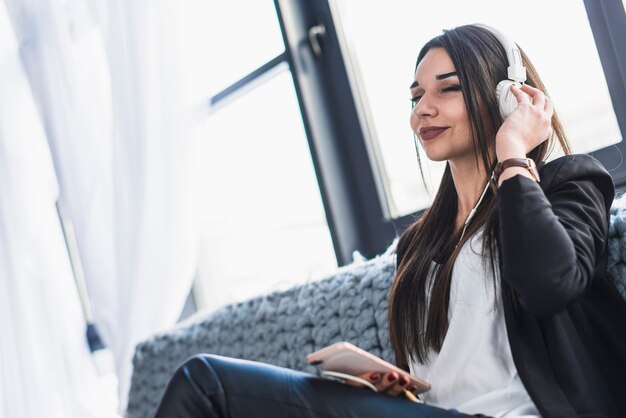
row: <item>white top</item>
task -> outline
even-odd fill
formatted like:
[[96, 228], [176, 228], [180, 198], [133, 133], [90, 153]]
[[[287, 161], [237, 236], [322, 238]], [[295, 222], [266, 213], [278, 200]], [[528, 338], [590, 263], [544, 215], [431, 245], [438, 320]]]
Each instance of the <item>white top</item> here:
[[492, 270], [487, 258], [482, 256], [482, 231], [478, 231], [462, 248], [453, 267], [449, 309], [449, 327], [440, 352], [432, 352], [426, 365], [414, 363], [409, 366], [412, 374], [427, 381], [433, 386], [425, 395], [426, 403], [448, 409], [455, 409], [468, 414], [483, 414], [494, 417], [529, 417], [536, 418], [540, 416], [521, 381], [513, 361], [508, 341], [500, 292], [499, 271], [495, 271], [498, 284], [497, 298], [494, 291]]

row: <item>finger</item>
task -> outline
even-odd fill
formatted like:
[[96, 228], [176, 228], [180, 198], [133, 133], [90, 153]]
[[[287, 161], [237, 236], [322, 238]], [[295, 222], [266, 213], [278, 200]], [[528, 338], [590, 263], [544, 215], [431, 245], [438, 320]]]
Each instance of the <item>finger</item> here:
[[546, 100], [545, 94], [540, 90], [531, 86], [524, 84], [521, 88], [524, 92], [530, 96], [532, 104], [539, 109], [544, 109]]
[[398, 373], [394, 372], [390, 372], [383, 375], [379, 382], [375, 384], [379, 392], [383, 392], [387, 393], [387, 391], [395, 385], [400, 377]]
[[371, 372], [362, 377], [363, 378], [372, 383], [376, 386], [381, 380], [383, 376], [383, 374], [379, 372]]
[[510, 85], [510, 90], [512, 93], [516, 98], [518, 103], [531, 103], [531, 99], [530, 96], [520, 89], [520, 87], [515, 84]]
[[523, 91], [531, 97], [535, 97], [537, 95], [542, 94], [544, 93], [540, 90], [528, 84], [522, 84], [520, 88]]
[[[361, 379], [362, 379], [371, 383], [375, 385], [380, 381], [382, 377], [382, 373], [378, 372], [368, 372], [364, 373], [354, 376]], [[360, 382], [354, 380], [348, 379], [344, 379], [344, 383], [350, 386], [361, 388], [366, 387], [366, 385]]]
[[408, 387], [409, 381], [405, 376], [401, 375], [398, 379], [396, 383], [388, 388], [385, 392], [387, 394], [392, 396], [396, 396], [404, 392], [404, 390]]
[[541, 91], [534, 96], [532, 96], [532, 102], [535, 107], [542, 110], [545, 108], [546, 102], [546, 97]]

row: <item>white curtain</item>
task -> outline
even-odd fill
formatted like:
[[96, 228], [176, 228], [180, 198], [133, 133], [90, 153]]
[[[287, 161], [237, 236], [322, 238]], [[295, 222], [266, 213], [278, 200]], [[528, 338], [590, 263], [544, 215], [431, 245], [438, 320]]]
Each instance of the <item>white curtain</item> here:
[[153, 333], [173, 325], [181, 311], [195, 272], [196, 242], [192, 140], [187, 133], [187, 111], [178, 70], [175, 2], [140, 0], [130, 2], [125, 0], [6, 0], [18, 38], [20, 50], [43, 120], [60, 186], [61, 200], [74, 226], [96, 323], [107, 345], [113, 350], [120, 384], [120, 407], [124, 409], [131, 370], [131, 357], [136, 343]]
[[50, 417], [55, 418], [78, 417], [108, 417], [101, 404], [96, 372], [85, 338], [85, 325], [55, 205], [58, 193], [58, 186], [48, 144], [20, 59], [16, 42], [4, 3], [0, 3], [0, 358], [0, 417], [14, 418]]
[[117, 325], [117, 337], [114, 344], [121, 386], [121, 404], [125, 406], [130, 370], [130, 359], [136, 342], [155, 332], [173, 325], [181, 312], [195, 273], [198, 242], [194, 196], [193, 141], [188, 133], [191, 105], [183, 102], [184, 94], [178, 66], [180, 61], [176, 53], [180, 48], [176, 28], [177, 23], [176, 2], [143, 0], [101, 0], [98, 14], [100, 26], [107, 41], [108, 62], [110, 66], [113, 109], [115, 220], [114, 229], [117, 266], [117, 308], [113, 319]]

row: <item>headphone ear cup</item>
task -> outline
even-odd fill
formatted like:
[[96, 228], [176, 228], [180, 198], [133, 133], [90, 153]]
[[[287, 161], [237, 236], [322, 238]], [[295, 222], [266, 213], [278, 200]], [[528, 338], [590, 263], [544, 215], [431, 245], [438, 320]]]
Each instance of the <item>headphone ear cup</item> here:
[[510, 85], [517, 84], [519, 87], [519, 83], [511, 80], [503, 80], [497, 85], [496, 90], [496, 95], [498, 102], [499, 109], [503, 119], [509, 116], [513, 111], [517, 107], [518, 103], [516, 98], [510, 90]]

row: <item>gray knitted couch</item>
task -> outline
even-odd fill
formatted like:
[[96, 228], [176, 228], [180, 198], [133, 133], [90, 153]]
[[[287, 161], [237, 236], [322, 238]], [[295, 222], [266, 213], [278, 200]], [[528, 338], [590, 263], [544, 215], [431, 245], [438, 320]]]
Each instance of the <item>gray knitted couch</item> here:
[[[348, 341], [388, 361], [393, 361], [386, 322], [388, 293], [393, 276], [395, 260], [392, 246], [386, 253], [371, 260], [356, 262], [340, 269], [332, 277], [228, 306], [211, 313], [199, 313], [170, 331], [150, 338], [137, 346], [133, 361], [134, 368], [125, 418], [152, 418], [169, 378], [179, 364], [192, 355], [205, 352], [259, 361], [309, 372], [316, 372], [304, 360], [307, 354], [336, 341]], [[609, 247], [609, 274], [621, 293], [626, 299], [626, 210], [615, 204], [612, 210]]]

